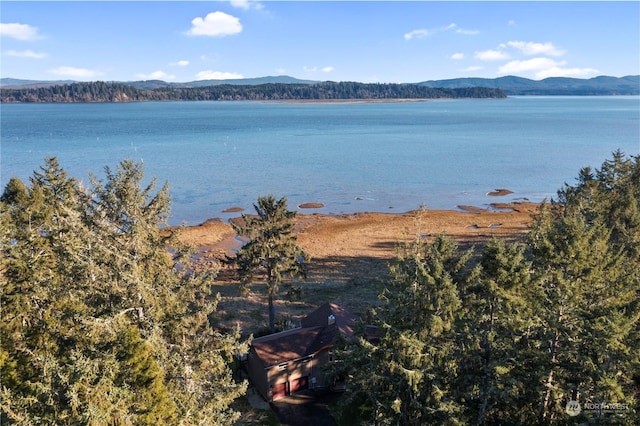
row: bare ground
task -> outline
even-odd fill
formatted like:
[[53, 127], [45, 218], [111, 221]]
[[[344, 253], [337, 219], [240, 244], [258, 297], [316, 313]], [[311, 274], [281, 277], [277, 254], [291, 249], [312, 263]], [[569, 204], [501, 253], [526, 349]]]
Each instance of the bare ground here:
[[[337, 303], [357, 315], [375, 302], [388, 272], [387, 263], [393, 259], [398, 245], [412, 240], [444, 234], [454, 239], [463, 247], [479, 245], [494, 237], [518, 240], [526, 235], [532, 214], [537, 210], [537, 204], [527, 203], [495, 204], [491, 210], [468, 206], [460, 206], [465, 211], [422, 210], [402, 214], [362, 213], [343, 215], [297, 214], [296, 227], [298, 243], [310, 257], [307, 279], [295, 282], [303, 289], [301, 300], [289, 303], [284, 297], [276, 303], [276, 315], [278, 319], [295, 321], [326, 301]], [[234, 272], [230, 266], [221, 265], [219, 259], [232, 254], [242, 245], [230, 224], [217, 220], [210, 220], [201, 225], [180, 229], [180, 239], [198, 248], [200, 268], [219, 268], [214, 290], [223, 296], [218, 312], [218, 327], [232, 328], [239, 324], [245, 333], [251, 333], [265, 326], [267, 321], [266, 299], [262, 296], [264, 287], [256, 283], [246, 297], [240, 294]]]

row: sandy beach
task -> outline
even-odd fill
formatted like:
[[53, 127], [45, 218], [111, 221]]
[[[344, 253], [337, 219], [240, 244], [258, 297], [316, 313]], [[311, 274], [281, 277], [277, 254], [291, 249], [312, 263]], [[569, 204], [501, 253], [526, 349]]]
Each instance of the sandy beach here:
[[[341, 304], [354, 313], [359, 313], [375, 301], [388, 271], [388, 262], [394, 258], [398, 244], [420, 238], [428, 238], [444, 233], [458, 242], [464, 248], [479, 245], [494, 237], [504, 238], [512, 241], [524, 238], [533, 213], [537, 210], [538, 204], [526, 203], [494, 203], [490, 210], [471, 206], [458, 206], [462, 211], [446, 210], [422, 210], [403, 213], [364, 213], [332, 215], [297, 213], [295, 227], [299, 244], [310, 256], [307, 279], [297, 283], [303, 288], [303, 298], [296, 302], [278, 301], [277, 307], [279, 317], [295, 319], [321, 302], [330, 301]], [[217, 219], [211, 219], [205, 223], [180, 230], [180, 239], [198, 249], [200, 268], [219, 268], [214, 291], [220, 292], [223, 297], [220, 307], [225, 313], [220, 325], [229, 329], [239, 323], [244, 330], [253, 330], [261, 324], [266, 314], [260, 294], [261, 286], [253, 286], [250, 296], [240, 296], [235, 275], [231, 269], [220, 265], [219, 259], [234, 252], [241, 244], [230, 224]]]
[[[413, 239], [418, 235], [436, 235], [444, 233], [464, 245], [480, 243], [494, 236], [512, 239], [520, 238], [526, 233], [531, 214], [537, 210], [538, 205], [534, 203], [494, 203], [491, 210], [472, 206], [459, 206], [460, 210], [421, 210], [402, 213], [375, 213], [369, 212], [334, 215], [298, 213], [296, 217], [296, 230], [299, 245], [313, 258], [324, 258], [332, 256], [370, 257], [385, 259], [392, 259], [397, 244]], [[196, 247], [204, 257], [212, 258], [225, 254], [231, 255], [240, 243], [230, 224], [214, 218], [196, 226], [187, 227], [180, 231], [181, 240]]]

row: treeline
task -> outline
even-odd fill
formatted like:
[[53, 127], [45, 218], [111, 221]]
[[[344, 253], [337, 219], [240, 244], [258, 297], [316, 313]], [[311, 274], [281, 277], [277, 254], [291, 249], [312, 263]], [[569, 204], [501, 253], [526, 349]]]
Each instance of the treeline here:
[[348, 389], [342, 402], [341, 424], [452, 425], [541, 425], [598, 424], [639, 425], [640, 417], [640, 157], [626, 158], [619, 151], [598, 170], [582, 169], [575, 186], [567, 186], [558, 192], [558, 200], [544, 203], [534, 218], [526, 242], [510, 243], [496, 239], [477, 251], [461, 251], [453, 240], [441, 235], [430, 241], [419, 238], [399, 251], [398, 257], [390, 266], [392, 277], [380, 297], [380, 303], [365, 315], [361, 330], [377, 326], [379, 341], [345, 342], [335, 355], [343, 360], [332, 367], [336, 377], [348, 377]]
[[477, 87], [453, 89], [443, 88], [434, 88], [412, 84], [387, 84], [348, 82], [325, 82], [314, 84], [296, 84], [272, 83], [257, 85], [221, 85], [193, 88], [172, 88], [166, 87], [150, 90], [138, 89], [123, 83], [98, 82], [77, 83], [37, 88], [15, 89], [0, 89], [0, 101], [6, 103], [36, 103], [111, 102], [158, 101], [238, 101], [242, 100], [257, 101], [333, 100], [344, 100], [367, 99], [375, 100], [398, 99], [482, 98], [502, 98], [507, 97], [501, 89]]
[[[618, 151], [598, 169], [581, 169], [575, 186], [567, 185], [558, 192], [558, 199], [541, 205], [525, 241], [516, 243], [495, 239], [481, 248], [463, 251], [446, 235], [427, 239], [419, 228], [415, 242], [399, 248], [397, 257], [390, 265], [391, 276], [376, 305], [363, 315], [362, 330], [377, 325], [378, 341], [341, 342], [334, 350], [333, 375], [347, 379], [348, 386], [340, 405], [340, 424], [407, 425], [491, 425], [640, 424], [640, 157], [627, 158]], [[247, 384], [232, 379], [232, 356], [248, 349], [238, 334], [215, 328], [217, 296], [210, 293], [214, 274], [194, 267], [192, 254], [166, 226], [170, 202], [167, 185], [156, 191], [155, 181], [144, 185], [143, 166], [125, 160], [114, 170], [106, 168], [104, 181], [91, 177], [88, 186], [69, 176], [53, 157], [26, 182], [12, 177], [0, 198], [0, 283], [2, 287], [0, 333], [0, 424], [183, 424], [232, 425], [239, 418], [231, 403], [245, 393]]]

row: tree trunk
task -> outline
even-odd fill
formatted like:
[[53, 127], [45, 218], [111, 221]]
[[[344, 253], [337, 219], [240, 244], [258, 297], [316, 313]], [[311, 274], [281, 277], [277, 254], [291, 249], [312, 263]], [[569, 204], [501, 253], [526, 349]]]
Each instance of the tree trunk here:
[[269, 294], [268, 299], [268, 304], [269, 324], [269, 328], [271, 333], [275, 333], [275, 311], [274, 306], [273, 295]]
[[490, 323], [488, 332], [483, 339], [485, 347], [484, 356], [484, 371], [481, 388], [481, 401], [477, 424], [481, 425], [485, 424], [485, 420], [488, 409], [490, 388], [492, 383], [491, 373], [492, 361], [492, 347], [493, 343], [489, 337], [493, 333], [494, 323], [494, 304], [491, 302], [490, 309]]
[[549, 373], [545, 382], [545, 389], [541, 403], [540, 410], [540, 419], [541, 423], [547, 422], [548, 409], [551, 397], [553, 384], [554, 369], [557, 362], [557, 347], [559, 338], [559, 334], [557, 331], [554, 335], [551, 345], [551, 356]]

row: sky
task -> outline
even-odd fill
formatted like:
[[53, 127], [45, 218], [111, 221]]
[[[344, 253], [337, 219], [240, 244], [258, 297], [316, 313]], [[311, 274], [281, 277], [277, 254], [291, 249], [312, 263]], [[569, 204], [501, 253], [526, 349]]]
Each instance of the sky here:
[[414, 83], [423, 81], [467, 77], [493, 78], [512, 75], [538, 80], [550, 77], [592, 78], [599, 75], [620, 76], [640, 74], [640, 1], [609, 2], [473, 1], [469, 2], [395, 1], [172, 1], [96, 1], [44, 2], [3, 0], [0, 4], [0, 77], [36, 80], [128, 81], [157, 79], [172, 82], [288, 75], [301, 79], [393, 83]]

